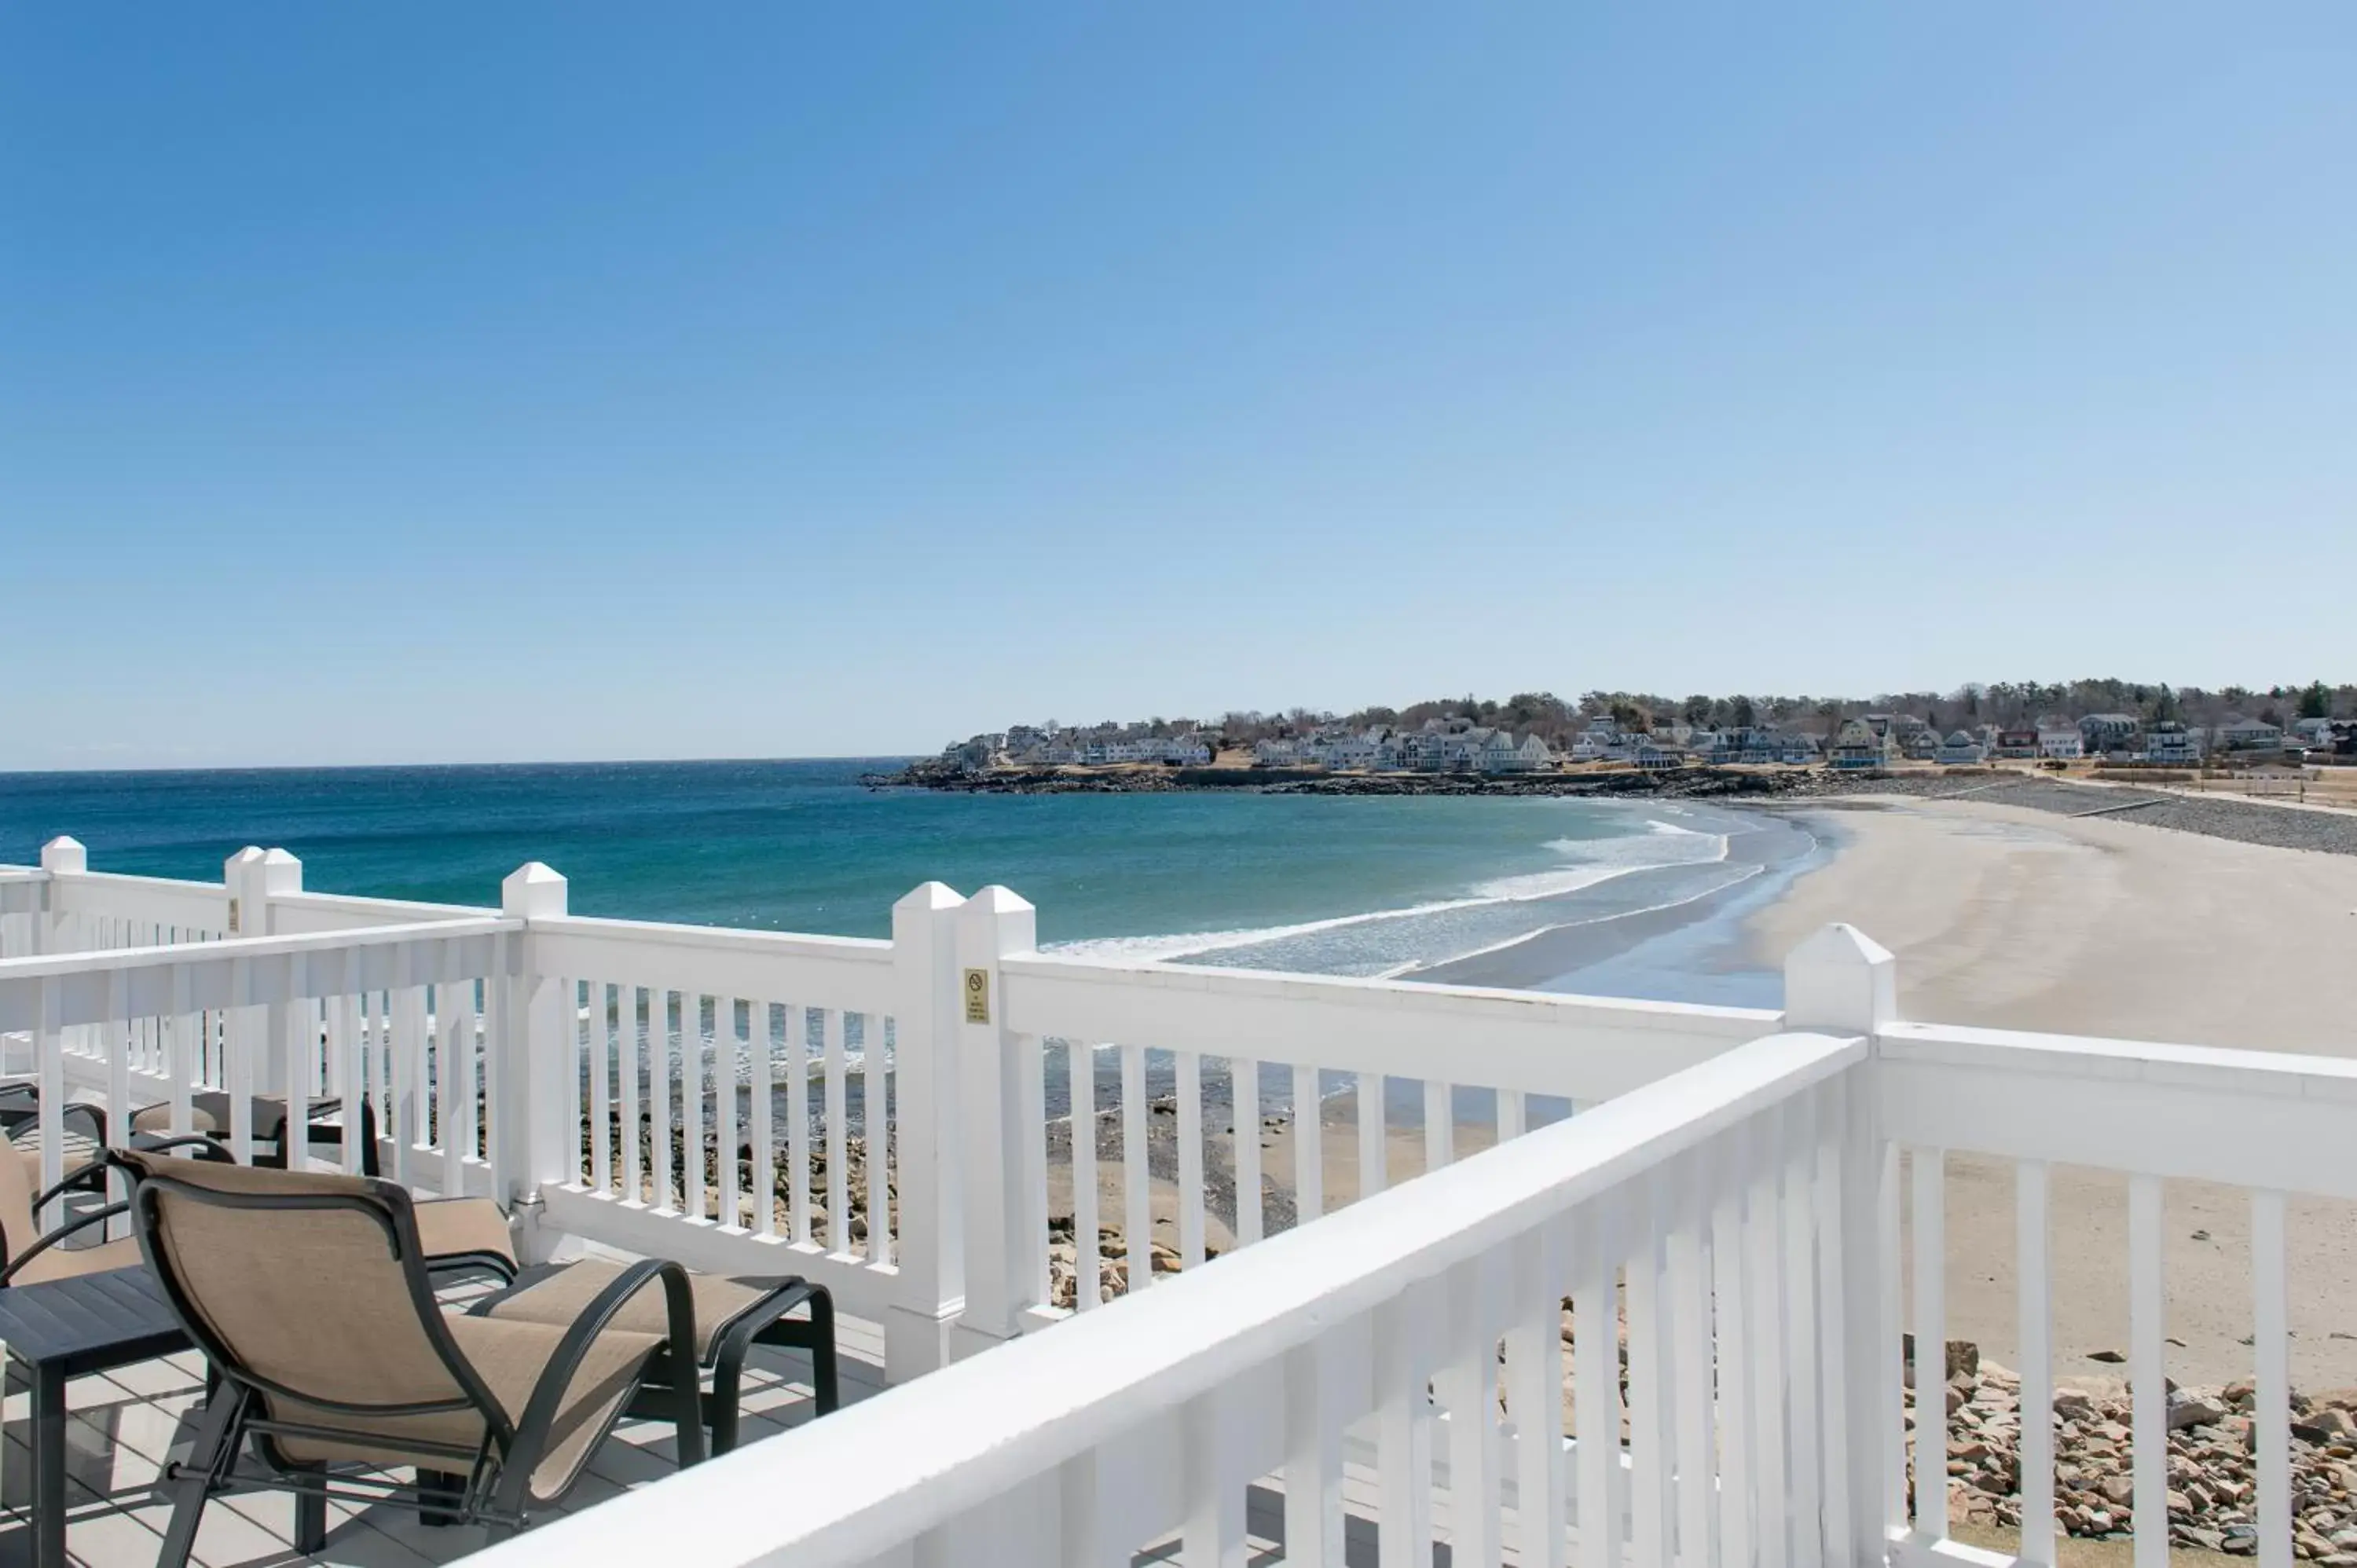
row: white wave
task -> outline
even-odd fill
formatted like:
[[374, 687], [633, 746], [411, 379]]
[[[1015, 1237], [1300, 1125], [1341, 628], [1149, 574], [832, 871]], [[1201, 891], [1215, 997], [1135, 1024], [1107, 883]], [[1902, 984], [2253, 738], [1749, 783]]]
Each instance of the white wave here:
[[1728, 854], [1728, 836], [1649, 819], [1646, 832], [1600, 839], [1558, 839], [1543, 845], [1572, 862], [1556, 868], [1495, 878], [1477, 886], [1469, 897], [1286, 925], [1198, 932], [1075, 940], [1049, 945], [1049, 950], [1078, 957], [1135, 961], [1170, 961], [1328, 931], [1503, 904], [1522, 903], [1566, 896], [1635, 872], [1724, 861]]

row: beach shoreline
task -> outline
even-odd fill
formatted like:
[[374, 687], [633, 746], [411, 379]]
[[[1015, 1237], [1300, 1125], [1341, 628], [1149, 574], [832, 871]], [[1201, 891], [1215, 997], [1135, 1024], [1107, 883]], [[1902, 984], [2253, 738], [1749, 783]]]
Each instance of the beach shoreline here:
[[[1835, 851], [1743, 924], [1747, 961], [1773, 966], [1807, 935], [1835, 919], [1851, 924], [1896, 954], [1900, 1015], [1929, 1022], [2357, 1058], [2357, 1021], [2332, 997], [2344, 993], [2357, 944], [2357, 859], [1972, 800], [1868, 796], [1777, 809], [1833, 826]], [[2250, 1372], [2249, 1198], [2238, 1188], [2171, 1181], [2165, 1195], [2165, 1269], [2171, 1376], [2212, 1387]], [[2127, 1347], [2126, 1177], [2058, 1164], [2051, 1180], [2054, 1334], [2057, 1374], [2099, 1384], [2116, 1372], [2088, 1354]], [[1950, 1331], [2005, 1362], [2017, 1351], [2015, 1200], [2011, 1163], [1951, 1152], [1945, 1179]], [[2293, 1383], [2300, 1388], [2357, 1384], [2357, 1207], [2294, 1197], [2289, 1219]]]

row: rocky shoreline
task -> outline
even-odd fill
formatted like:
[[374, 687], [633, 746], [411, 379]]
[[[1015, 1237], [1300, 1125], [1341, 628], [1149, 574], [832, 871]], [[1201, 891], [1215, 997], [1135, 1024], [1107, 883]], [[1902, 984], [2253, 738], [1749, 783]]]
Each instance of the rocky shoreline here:
[[[2241, 1380], [2217, 1390], [2169, 1388], [2168, 1512], [2170, 1543], [2236, 1555], [2255, 1554], [2258, 1546], [2252, 1384]], [[1949, 1341], [1944, 1396], [1948, 1418], [1945, 1464], [1952, 1522], [2019, 1526], [2020, 1379], [2012, 1370], [1982, 1359], [1969, 1342]], [[2294, 1556], [2332, 1568], [2357, 1567], [2357, 1388], [2291, 1394], [2290, 1460]], [[2063, 1387], [2053, 1399], [2055, 1507], [2058, 1528], [2073, 1538], [2126, 1540], [2133, 1528], [2132, 1403], [2125, 1394], [2098, 1394]], [[1905, 1397], [1907, 1430], [1914, 1434], [1916, 1395], [1911, 1386]]]
[[2003, 768], [1958, 768], [1934, 773], [1838, 773], [1814, 768], [1755, 769], [1701, 767], [1655, 773], [1629, 770], [1512, 775], [1424, 774], [1332, 774], [1315, 769], [1152, 768], [1089, 773], [1060, 769], [1005, 769], [972, 774], [927, 761], [897, 773], [867, 775], [863, 781], [875, 788], [914, 788], [974, 793], [1159, 793], [1188, 790], [1220, 790], [1281, 795], [1403, 797], [1713, 800], [1760, 805], [1868, 796], [1902, 796], [1930, 800], [1956, 798], [2066, 815], [2101, 812], [2125, 822], [2271, 846], [2357, 855], [2357, 814], [2294, 809], [2244, 800], [2061, 783]]

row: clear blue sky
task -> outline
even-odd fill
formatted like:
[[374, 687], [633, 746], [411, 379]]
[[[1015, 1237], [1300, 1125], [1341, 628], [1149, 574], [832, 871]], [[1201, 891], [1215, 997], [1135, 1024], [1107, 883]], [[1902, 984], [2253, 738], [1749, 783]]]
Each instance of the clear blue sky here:
[[1009, 722], [1398, 701], [1469, 689], [1859, 692], [2104, 673], [2218, 686], [2357, 672], [2357, 5], [1008, 6], [16, 5], [0, 17], [0, 768], [896, 752]]

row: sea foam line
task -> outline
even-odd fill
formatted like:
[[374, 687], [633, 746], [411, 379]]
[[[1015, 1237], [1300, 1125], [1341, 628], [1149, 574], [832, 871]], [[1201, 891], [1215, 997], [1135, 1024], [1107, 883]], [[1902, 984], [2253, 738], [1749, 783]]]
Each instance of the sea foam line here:
[[[1356, 926], [1505, 904], [1533, 902], [1580, 891], [1636, 872], [1725, 861], [1729, 852], [1728, 836], [1648, 819], [1649, 833], [1606, 840], [1553, 840], [1544, 846], [1563, 853], [1589, 852], [1607, 844], [1626, 844], [1633, 848], [1668, 837], [1712, 841], [1710, 854], [1636, 860], [1622, 865], [1590, 864], [1497, 878], [1478, 886], [1470, 896], [1392, 909], [1362, 912], [1288, 925], [1202, 932], [1077, 940], [1050, 945], [1045, 950], [1074, 957], [1165, 961], [1192, 957]], [[1475, 955], [1470, 952], [1416, 961], [1427, 965]]]

